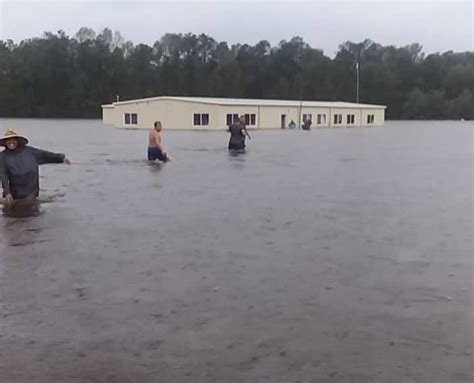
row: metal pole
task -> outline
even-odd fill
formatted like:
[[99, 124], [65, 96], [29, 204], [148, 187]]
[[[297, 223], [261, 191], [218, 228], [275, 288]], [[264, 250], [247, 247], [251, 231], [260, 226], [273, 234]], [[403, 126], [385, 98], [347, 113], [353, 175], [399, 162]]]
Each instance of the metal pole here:
[[357, 61], [356, 64], [357, 80], [357, 103], [359, 103], [359, 61]]
[[302, 111], [302, 96], [300, 96], [299, 112], [298, 115], [298, 128], [301, 129], [301, 125], [302, 121], [301, 117]]

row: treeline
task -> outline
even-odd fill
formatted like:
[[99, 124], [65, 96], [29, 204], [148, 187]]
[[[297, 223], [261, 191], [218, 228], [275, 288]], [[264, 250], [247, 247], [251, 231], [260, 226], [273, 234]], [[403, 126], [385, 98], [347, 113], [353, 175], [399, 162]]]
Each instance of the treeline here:
[[267, 41], [261, 41], [255, 45], [237, 44], [230, 46], [225, 42], [219, 42], [204, 34], [166, 34], [151, 46], [143, 44], [135, 45], [107, 28], [98, 34], [89, 28], [81, 28], [73, 38], [60, 31], [56, 34], [46, 33], [40, 38], [27, 39], [18, 43], [0, 40], [0, 117], [100, 117], [100, 104], [114, 102], [119, 95], [120, 100], [166, 95], [351, 101], [356, 101], [356, 61], [360, 69], [360, 102], [387, 105], [387, 119], [474, 119], [474, 52], [433, 54], [425, 56], [420, 45], [415, 43], [405, 47], [383, 46], [367, 39], [361, 43], [347, 42], [341, 44], [334, 58], [324, 55], [323, 51], [311, 47], [298, 36], [272, 47]]

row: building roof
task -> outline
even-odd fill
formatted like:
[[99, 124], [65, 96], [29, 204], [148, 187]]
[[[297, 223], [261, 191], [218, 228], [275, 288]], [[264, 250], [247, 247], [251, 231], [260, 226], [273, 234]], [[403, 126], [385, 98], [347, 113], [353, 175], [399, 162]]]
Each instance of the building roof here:
[[112, 106], [130, 104], [163, 100], [178, 101], [216, 105], [239, 106], [274, 106], [278, 107], [287, 106], [318, 107], [352, 108], [358, 108], [362, 107], [367, 108], [381, 108], [385, 110], [386, 106], [382, 105], [356, 103], [324, 101], [290, 100], [268, 99], [243, 99], [225, 98], [189, 97], [159, 96], [161, 97], [155, 97], [131, 100], [116, 102], [112, 104], [102, 105], [103, 108], [107, 108]]

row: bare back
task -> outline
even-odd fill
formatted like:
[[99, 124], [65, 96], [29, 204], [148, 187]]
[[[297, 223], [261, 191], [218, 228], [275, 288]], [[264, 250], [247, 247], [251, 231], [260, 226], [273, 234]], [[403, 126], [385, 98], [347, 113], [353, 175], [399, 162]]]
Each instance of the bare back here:
[[161, 136], [159, 132], [154, 129], [151, 129], [149, 133], [149, 147], [153, 148], [157, 148], [161, 149]]

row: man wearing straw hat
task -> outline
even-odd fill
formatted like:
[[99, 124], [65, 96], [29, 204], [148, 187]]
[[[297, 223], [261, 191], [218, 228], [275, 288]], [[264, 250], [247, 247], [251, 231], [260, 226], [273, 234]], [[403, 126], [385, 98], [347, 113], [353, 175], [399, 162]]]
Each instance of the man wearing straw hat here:
[[18, 134], [12, 129], [7, 129], [6, 133], [0, 140], [0, 146], [4, 146], [5, 150], [0, 153], [0, 175], [5, 203], [11, 203], [15, 200], [34, 199], [39, 195], [39, 165], [50, 163], [64, 163], [69, 165], [70, 161], [66, 158], [64, 154], [53, 153], [28, 146], [28, 140], [24, 137]]

